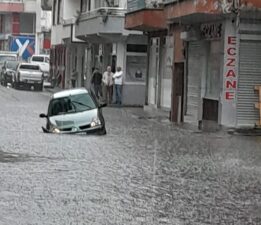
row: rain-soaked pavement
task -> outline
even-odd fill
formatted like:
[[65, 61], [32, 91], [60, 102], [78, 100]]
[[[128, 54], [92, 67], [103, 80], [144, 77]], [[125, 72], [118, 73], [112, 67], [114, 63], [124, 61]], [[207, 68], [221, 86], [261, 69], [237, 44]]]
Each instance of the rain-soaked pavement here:
[[120, 108], [105, 108], [104, 113], [107, 123], [108, 134], [104, 136], [64, 135], [43, 134], [40, 128], [45, 122], [37, 116], [40, 112], [45, 112], [49, 97], [49, 93], [19, 91], [0, 87], [0, 225], [77, 224], [106, 225], [155, 225], [162, 224], [172, 225], [227, 224], [244, 225], [261, 224], [261, 137], [232, 136], [223, 132], [217, 133], [201, 133], [188, 129], [172, 126], [164, 121], [149, 119], [142, 115], [142, 109]]

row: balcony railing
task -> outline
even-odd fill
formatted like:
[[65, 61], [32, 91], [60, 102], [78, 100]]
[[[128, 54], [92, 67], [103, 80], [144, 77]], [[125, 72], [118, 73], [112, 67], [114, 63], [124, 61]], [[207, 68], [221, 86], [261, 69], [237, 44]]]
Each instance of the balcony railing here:
[[180, 0], [127, 0], [127, 6], [128, 12], [131, 12], [139, 10], [146, 8], [150, 8], [148, 9], [155, 8], [163, 8], [161, 7], [165, 4], [175, 3], [179, 1]]
[[115, 16], [124, 17], [127, 10], [123, 8], [113, 7], [102, 7], [91, 11], [85, 12], [82, 13], [80, 19], [80, 20], [84, 20], [92, 18], [99, 16], [103, 16], [106, 15], [111, 16]]

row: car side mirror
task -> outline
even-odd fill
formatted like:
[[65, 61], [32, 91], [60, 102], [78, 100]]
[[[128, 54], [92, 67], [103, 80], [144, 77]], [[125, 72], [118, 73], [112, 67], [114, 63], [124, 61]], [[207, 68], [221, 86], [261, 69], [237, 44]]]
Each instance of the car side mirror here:
[[99, 108], [102, 108], [107, 106], [107, 104], [105, 103], [101, 103], [100, 105], [99, 103]]
[[38, 116], [41, 118], [47, 118], [47, 115], [43, 113], [42, 113]]

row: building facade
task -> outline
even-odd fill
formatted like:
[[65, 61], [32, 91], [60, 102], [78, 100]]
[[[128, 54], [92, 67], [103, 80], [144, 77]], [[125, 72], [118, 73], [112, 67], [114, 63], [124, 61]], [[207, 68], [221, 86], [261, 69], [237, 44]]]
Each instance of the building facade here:
[[[123, 95], [122, 100], [124, 105], [143, 105], [145, 100], [147, 53], [147, 38], [142, 32], [134, 31], [129, 31], [124, 28], [125, 13], [127, 12], [127, 0], [117, 1], [97, 1], [91, 0], [73, 1], [55, 1], [56, 3], [53, 8], [56, 16], [59, 15], [62, 20], [60, 24], [56, 23], [53, 28], [52, 45], [63, 45], [66, 49], [66, 64], [64, 80], [64, 88], [70, 87], [70, 81], [72, 69], [76, 68], [78, 72], [77, 86], [81, 86], [90, 87], [90, 83], [93, 67], [98, 68], [102, 73], [106, 70], [107, 66], [111, 66], [113, 73], [118, 65], [122, 67], [124, 74]], [[56, 11], [60, 8], [60, 12]]]
[[[195, 1], [191, 0], [181, 1], [170, 0], [166, 1], [162, 1], [165, 20], [168, 25], [168, 34], [171, 35], [174, 43], [173, 60], [171, 100], [171, 113], [173, 121], [183, 121], [193, 123], [201, 127], [207, 126], [211, 124], [228, 127], [256, 127], [260, 118], [259, 109], [255, 108], [255, 103], [259, 102], [258, 94], [255, 90], [255, 86], [261, 85], [260, 65], [259, 61], [260, 51], [260, 12], [261, 2], [253, 0], [237, 1], [220, 1], [216, 0], [202, 1]], [[129, 17], [139, 16], [139, 14], [144, 13], [148, 9], [143, 9], [126, 15], [126, 19], [127, 29], [135, 28], [136, 25], [131, 23], [134, 19]], [[145, 18], [142, 22], [146, 24]]]
[[162, 1], [136, 1], [128, 0], [128, 10], [125, 21], [125, 28], [131, 30], [138, 30], [146, 33], [148, 40], [148, 50], [147, 54], [148, 58], [146, 88], [146, 104], [152, 108], [161, 108], [165, 110], [171, 111], [171, 98], [172, 78], [174, 45], [173, 38], [169, 33], [164, 14], [164, 9]]
[[12, 1], [2, 0], [0, 3], [0, 50], [13, 51], [17, 51], [22, 59], [27, 60], [32, 54], [37, 53], [48, 52], [48, 48], [50, 47], [50, 35], [46, 34], [50, 31], [51, 26], [50, 22], [47, 24], [46, 20], [48, 20], [49, 16], [45, 14], [43, 16], [43, 12], [41, 8], [41, 0], [18, 0]]

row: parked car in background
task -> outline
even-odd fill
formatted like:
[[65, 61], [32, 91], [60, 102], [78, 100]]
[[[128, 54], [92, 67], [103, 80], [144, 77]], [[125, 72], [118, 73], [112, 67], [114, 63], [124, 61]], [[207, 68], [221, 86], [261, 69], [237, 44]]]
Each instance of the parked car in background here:
[[18, 60], [18, 56], [15, 52], [5, 51], [0, 51], [0, 73], [2, 69], [2, 67], [5, 61], [16, 61]]
[[43, 83], [44, 77], [39, 65], [37, 65], [29, 63], [20, 63], [15, 74], [14, 81], [14, 86], [16, 89], [21, 88], [32, 88], [32, 86], [34, 90], [37, 90], [42, 91], [43, 89]]
[[47, 114], [40, 114], [40, 118], [46, 118], [47, 120], [46, 128], [42, 127], [43, 131], [47, 133], [62, 133], [66, 134], [71, 133], [97, 133], [101, 135], [106, 135], [105, 121], [102, 112], [102, 107], [106, 106], [106, 104], [99, 104], [96, 99], [94, 95], [90, 92], [83, 88], [75, 88], [77, 89], [72, 89], [58, 92], [53, 95], [49, 103], [48, 110]]
[[49, 78], [50, 80], [50, 60], [49, 55], [46, 55], [43, 54], [39, 55], [32, 55], [32, 56], [29, 61], [31, 62], [29, 63], [35, 64], [40, 66], [40, 68], [44, 74], [44, 84], [45, 82], [47, 86], [48, 84], [46, 83], [50, 83], [51, 85]]
[[9, 83], [12, 87], [14, 83], [15, 75], [16, 71], [19, 64], [19, 61], [5, 61], [2, 67], [0, 79], [1, 83], [3, 86], [7, 86]]

